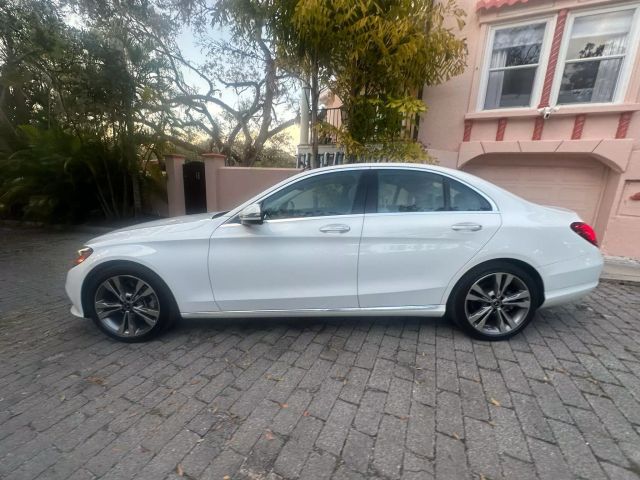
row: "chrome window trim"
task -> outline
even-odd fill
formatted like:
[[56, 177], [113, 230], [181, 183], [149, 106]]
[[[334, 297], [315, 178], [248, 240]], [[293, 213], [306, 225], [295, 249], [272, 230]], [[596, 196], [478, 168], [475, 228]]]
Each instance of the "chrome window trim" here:
[[[453, 181], [460, 183], [469, 188], [486, 200], [490, 205], [492, 209], [491, 211], [482, 210], [480, 211], [463, 211], [451, 210], [427, 212], [379, 212], [385, 214], [397, 215], [398, 213], [402, 214], [415, 213], [425, 214], [426, 213], [437, 213], [441, 214], [452, 213], [498, 213], [499, 211], [497, 205], [490, 196], [479, 190], [474, 186], [463, 180], [455, 177], [444, 172], [433, 170], [426, 168], [413, 168], [409, 166], [400, 166], [396, 167], [392, 165], [386, 165], [378, 168], [374, 167], [371, 169], [375, 171], [391, 169], [398, 170], [415, 171], [439, 175]], [[366, 213], [366, 215], [373, 215], [373, 213]]]

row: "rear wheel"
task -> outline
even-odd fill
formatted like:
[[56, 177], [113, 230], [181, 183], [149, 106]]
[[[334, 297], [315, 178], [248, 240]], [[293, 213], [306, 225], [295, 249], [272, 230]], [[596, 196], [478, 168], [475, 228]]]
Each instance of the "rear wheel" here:
[[90, 279], [86, 291], [86, 303], [89, 315], [102, 331], [113, 338], [126, 342], [142, 342], [155, 337], [169, 326], [176, 315], [175, 303], [169, 290], [159, 277], [143, 268], [133, 265], [122, 266], [114, 265], [102, 271]]
[[503, 340], [511, 337], [524, 328], [532, 319], [539, 304], [541, 292], [536, 282], [526, 270], [508, 262], [497, 262], [471, 270], [459, 281], [451, 295], [448, 308], [457, 324], [474, 337], [485, 340]]

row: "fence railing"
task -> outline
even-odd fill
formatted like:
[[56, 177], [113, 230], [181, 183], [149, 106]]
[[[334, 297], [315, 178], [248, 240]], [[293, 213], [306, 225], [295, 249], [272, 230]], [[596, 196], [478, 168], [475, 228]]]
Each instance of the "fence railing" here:
[[[344, 111], [340, 106], [336, 108], [323, 108], [319, 110], [318, 117], [318, 121], [326, 124], [337, 129], [341, 127], [345, 120], [346, 113]], [[408, 114], [402, 120], [401, 127], [405, 137], [417, 141], [419, 124], [419, 114]], [[330, 132], [324, 132], [319, 139], [319, 144], [329, 145], [337, 143], [337, 139], [335, 134]]]
[[[345, 163], [377, 163], [394, 161], [394, 159], [381, 155], [347, 155], [341, 151], [337, 151], [335, 152], [326, 152], [317, 154], [318, 164], [319, 167], [323, 167], [337, 165], [341, 165]], [[312, 153], [299, 153], [297, 156], [296, 168], [305, 170], [311, 168]]]
[[[318, 165], [322, 167], [326, 166], [339, 165], [344, 163], [345, 156], [344, 152], [338, 151], [334, 152], [319, 153], [317, 156], [318, 160]], [[311, 159], [313, 158], [312, 153], [301, 153], [297, 155], [297, 163], [296, 167], [305, 170], [311, 168]]]

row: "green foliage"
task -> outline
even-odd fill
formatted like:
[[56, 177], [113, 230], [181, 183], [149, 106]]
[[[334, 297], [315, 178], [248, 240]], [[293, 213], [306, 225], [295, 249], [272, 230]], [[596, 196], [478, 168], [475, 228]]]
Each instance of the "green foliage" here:
[[454, 0], [442, 2], [434, 0], [416, 2], [411, 0], [309, 0], [297, 2], [292, 19], [299, 43], [311, 52], [320, 51], [327, 86], [342, 100], [345, 114], [339, 137], [348, 152], [357, 155], [369, 153], [405, 160], [416, 160], [426, 155], [418, 155], [406, 123], [414, 123], [418, 113], [426, 110], [425, 105], [416, 96], [423, 86], [438, 84], [464, 71], [466, 55], [466, 42], [457, 36], [450, 23], [459, 29], [463, 26], [464, 11], [458, 8]]
[[48, 221], [77, 221], [96, 211], [108, 218], [117, 218], [139, 212], [141, 207], [141, 186], [147, 186], [159, 176], [149, 174], [149, 156], [160, 157], [164, 142], [145, 127], [144, 121], [162, 122], [167, 114], [159, 98], [169, 87], [162, 74], [167, 67], [166, 60], [155, 53], [148, 37], [138, 35], [141, 26], [169, 32], [169, 25], [149, 7], [145, 0], [127, 2], [127, 8], [119, 8], [120, 2], [69, 1], [75, 13], [84, 12], [82, 29], [65, 23], [62, 3], [44, 0], [10, 0], [0, 5], [0, 204], [0, 215], [33, 218]]
[[[77, 136], [58, 129], [41, 129], [31, 126], [20, 126], [19, 135], [25, 144], [24, 148], [16, 151], [9, 156], [0, 160], [0, 214], [7, 216], [16, 216], [31, 220], [70, 223], [81, 222], [101, 211], [100, 199], [105, 199], [104, 192], [108, 177], [116, 178], [123, 173], [117, 171], [119, 165], [117, 152], [110, 151], [97, 139], [84, 142]], [[122, 191], [113, 192], [110, 198], [122, 195]]]
[[[285, 70], [295, 73], [311, 91], [312, 116], [316, 110], [319, 94], [323, 88], [328, 88], [342, 100], [345, 116], [339, 132], [333, 132], [350, 154], [361, 156], [369, 150], [372, 155], [409, 160], [426, 159], [407, 127], [415, 124], [417, 116], [427, 108], [417, 96], [424, 85], [436, 85], [463, 71], [466, 57], [466, 42], [455, 34], [464, 26], [464, 11], [452, 0], [270, 0], [219, 0], [209, 9], [215, 21], [226, 24], [235, 32], [250, 32], [258, 27], [264, 28], [276, 46], [277, 60]], [[176, 0], [188, 9], [199, 0]], [[322, 125], [312, 129], [312, 134], [329, 127]]]

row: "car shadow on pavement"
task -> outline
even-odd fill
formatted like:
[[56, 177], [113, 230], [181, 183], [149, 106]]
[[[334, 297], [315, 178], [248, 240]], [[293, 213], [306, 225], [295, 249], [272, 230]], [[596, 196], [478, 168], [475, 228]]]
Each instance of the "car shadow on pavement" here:
[[296, 330], [315, 329], [331, 326], [346, 328], [368, 328], [374, 326], [381, 327], [395, 325], [415, 324], [417, 326], [428, 324], [433, 327], [437, 324], [447, 327], [455, 328], [454, 324], [443, 318], [419, 317], [373, 316], [350, 317], [272, 317], [250, 318], [197, 318], [179, 319], [164, 336], [168, 335], [191, 334], [214, 332], [218, 334], [220, 330], [234, 330], [239, 332], [261, 330], [268, 330], [285, 327]]

